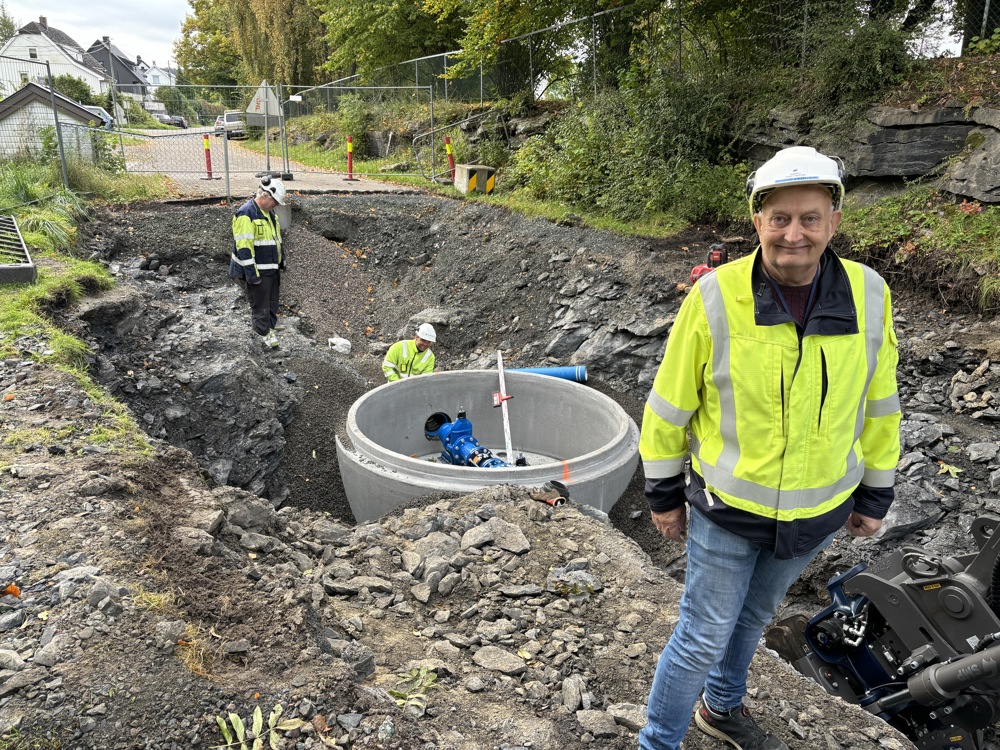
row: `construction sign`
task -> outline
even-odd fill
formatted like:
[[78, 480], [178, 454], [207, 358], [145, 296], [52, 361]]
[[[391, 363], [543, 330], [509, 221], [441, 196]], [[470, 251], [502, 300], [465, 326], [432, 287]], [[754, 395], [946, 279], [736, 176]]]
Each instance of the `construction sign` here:
[[277, 97], [273, 89], [269, 87], [265, 78], [262, 82], [253, 96], [246, 110], [247, 114], [264, 116], [278, 118], [281, 116], [281, 108]]

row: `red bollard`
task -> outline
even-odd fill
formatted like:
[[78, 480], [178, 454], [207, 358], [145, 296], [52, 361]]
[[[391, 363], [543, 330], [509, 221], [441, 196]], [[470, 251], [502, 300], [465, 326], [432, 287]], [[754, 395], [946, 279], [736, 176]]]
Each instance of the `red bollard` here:
[[205, 161], [206, 159], [207, 177], [204, 179], [213, 180], [210, 147], [209, 137], [206, 133], [204, 137]]
[[353, 137], [349, 135], [347, 138], [347, 177], [343, 179], [350, 181], [357, 181], [357, 179], [353, 177]]
[[455, 162], [450, 137], [445, 136], [444, 141], [445, 143], [451, 179], [454, 184], [455, 179]]

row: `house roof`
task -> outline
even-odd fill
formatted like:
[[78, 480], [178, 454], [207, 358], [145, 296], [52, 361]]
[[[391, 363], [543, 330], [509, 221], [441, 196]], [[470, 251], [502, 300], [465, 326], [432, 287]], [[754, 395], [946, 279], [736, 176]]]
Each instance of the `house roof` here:
[[39, 22], [32, 22], [18, 29], [18, 34], [36, 34], [44, 36], [72, 56], [71, 52], [79, 54], [82, 58], [82, 64], [103, 77], [107, 77], [107, 72], [101, 63], [86, 51], [66, 33], [60, 30]]
[[[43, 102], [48, 108], [52, 103], [52, 93], [49, 88], [33, 82], [30, 82], [16, 92], [0, 101], [0, 120], [5, 119], [16, 111], [33, 102]], [[95, 115], [82, 105], [55, 90], [54, 95], [57, 112], [83, 123], [89, 123], [95, 119]]]
[[148, 85], [149, 83], [139, 65], [126, 55], [105, 37], [105, 41], [97, 40], [89, 47], [87, 53], [92, 55], [100, 51], [102, 56], [107, 55], [109, 47], [113, 58], [117, 59], [118, 63], [132, 73], [137, 79], [136, 83]]

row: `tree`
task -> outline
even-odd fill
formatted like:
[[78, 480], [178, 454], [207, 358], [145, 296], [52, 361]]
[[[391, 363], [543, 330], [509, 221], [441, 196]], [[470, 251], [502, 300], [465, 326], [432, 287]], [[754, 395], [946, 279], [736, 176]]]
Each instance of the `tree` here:
[[94, 93], [90, 87], [83, 79], [68, 74], [65, 74], [54, 77], [53, 82], [54, 88], [59, 92], [76, 101], [86, 105], [97, 105], [97, 100]]
[[182, 27], [182, 36], [174, 45], [175, 56], [190, 82], [203, 85], [256, 85], [263, 79], [295, 85], [311, 85], [320, 82], [320, 66], [325, 62], [327, 54], [323, 28], [317, 11], [305, 0], [188, 0], [193, 12], [185, 17]]
[[231, 32], [232, 20], [226, 3], [209, 0], [188, 0], [193, 12], [185, 16], [181, 28], [181, 36], [174, 44], [174, 55], [187, 80], [194, 84], [209, 85], [237, 85], [240, 81], [240, 58]]
[[313, 0], [326, 30], [326, 41], [331, 52], [324, 69], [335, 75], [342, 76], [358, 72], [369, 73], [380, 67], [391, 65], [414, 58], [450, 51], [456, 49], [465, 27], [457, 14], [450, 11], [425, 10], [421, 0], [370, 0], [364, 3], [353, 0]]
[[0, 46], [16, 35], [18, 27], [17, 23], [7, 10], [4, 1], [0, 0]]

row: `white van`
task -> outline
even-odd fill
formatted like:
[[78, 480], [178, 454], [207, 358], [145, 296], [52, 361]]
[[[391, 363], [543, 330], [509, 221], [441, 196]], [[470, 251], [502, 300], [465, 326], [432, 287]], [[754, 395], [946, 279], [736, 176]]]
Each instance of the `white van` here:
[[246, 121], [244, 112], [240, 110], [226, 110], [223, 116], [223, 124], [227, 139], [242, 138], [246, 138]]

